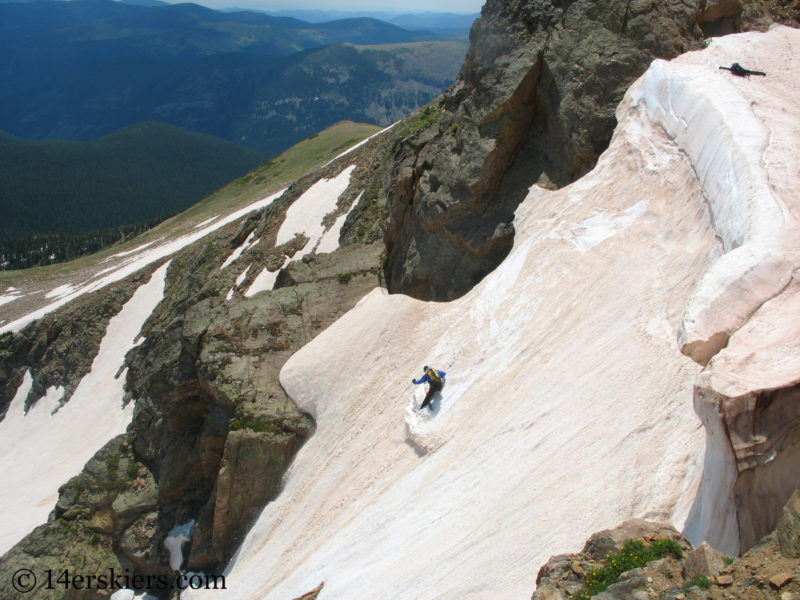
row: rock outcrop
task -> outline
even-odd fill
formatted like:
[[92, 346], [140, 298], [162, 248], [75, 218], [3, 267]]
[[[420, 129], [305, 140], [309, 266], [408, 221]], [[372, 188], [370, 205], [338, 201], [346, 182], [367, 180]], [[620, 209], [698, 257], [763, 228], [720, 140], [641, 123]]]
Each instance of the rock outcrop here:
[[[88, 586], [80, 592], [83, 599], [108, 598], [111, 589], [108, 577], [113, 571], [120, 575], [138, 573], [155, 577], [170, 574], [163, 542], [165, 536], [159, 527], [157, 486], [151, 473], [139, 464], [133, 455], [131, 438], [123, 435], [112, 439], [87, 463], [82, 473], [71, 479], [60, 488], [58, 501], [47, 523], [38, 527], [4, 556], [0, 564], [0, 596], [7, 599], [22, 598], [31, 593], [37, 598], [56, 599], [71, 597], [82, 587], [67, 583], [69, 575], [107, 577], [106, 590], [97, 585]], [[15, 587], [14, 573], [23, 568], [30, 569], [37, 578], [36, 586], [27, 592]]]
[[[377, 145], [392, 143], [381, 139], [298, 181], [267, 209], [217, 231], [215, 237], [199, 241], [171, 259], [163, 298], [140, 333], [145, 340], [127, 355], [126, 402], [136, 405], [127, 434], [113, 439], [88, 462], [83, 473], [61, 487], [58, 503], [48, 520], [3, 556], [3, 599], [20, 596], [11, 586], [11, 573], [24, 566], [40, 573], [52, 568], [80, 567], [81, 574], [94, 575], [107, 568], [154, 576], [171, 574], [170, 554], [163, 545], [173, 527], [195, 522], [181, 567], [219, 573], [264, 505], [279, 493], [282, 476], [302, 442], [314, 431], [314, 421], [298, 410], [279, 385], [278, 372], [287, 358], [381, 283], [381, 204], [373, 197], [358, 204], [374, 173], [366, 166]], [[31, 368], [39, 389], [79, 381], [91, 365], [109, 320], [154, 268], [156, 264], [109, 290], [83, 297], [17, 333], [3, 336], [5, 387], [12, 396], [26, 367]], [[304, 251], [309, 238], [301, 233], [278, 245], [275, 239], [290, 205], [319, 180], [336, 176], [349, 164], [360, 165], [349, 178], [350, 185], [323, 221], [328, 228], [347, 213], [352, 217], [340, 227], [344, 246], [318, 254]], [[275, 272], [272, 290], [248, 294], [261, 269]], [[237, 252], [248, 239], [258, 241], [239, 259]], [[41, 597], [63, 598], [63, 589], [55, 588]]]
[[30, 369], [33, 379], [33, 384], [26, 400], [26, 406], [44, 395], [49, 387], [64, 387], [62, 402], [68, 402], [78, 383], [89, 371], [110, 318], [118, 313], [125, 302], [129, 300], [138, 286], [149, 278], [153, 269], [147, 269], [135, 273], [109, 290], [93, 294], [80, 304], [71, 304], [30, 324], [17, 333], [8, 332], [0, 335], [0, 421], [4, 417], [6, 410], [22, 380], [26, 369]]
[[747, 12], [738, 0], [730, 2], [683, 1], [649, 2], [514, 0], [488, 0], [470, 34], [471, 44], [461, 75], [440, 101], [428, 107], [409, 128], [394, 155], [395, 167], [383, 183], [392, 200], [386, 236], [387, 253], [386, 278], [390, 291], [406, 293], [421, 299], [450, 300], [464, 294], [503, 259], [511, 248], [513, 214], [533, 180], [545, 187], [562, 187], [588, 172], [608, 143], [616, 123], [614, 112], [627, 87], [642, 74], [654, 58], [670, 58], [702, 46], [705, 33], [738, 31], [754, 25], [768, 26], [771, 11], [785, 15], [765, 2], [748, 3]]
[[[786, 552], [781, 542], [790, 530], [784, 524], [739, 558], [724, 556], [705, 543], [694, 549], [684, 537], [669, 526], [653, 522], [634, 520], [622, 524], [614, 529], [592, 535], [580, 553], [554, 556], [540, 570], [532, 600], [567, 600], [586, 597], [586, 582], [597, 578], [596, 573], [609, 567], [609, 554], [616, 555], [628, 539], [640, 540], [648, 544], [659, 539], [675, 540], [683, 551], [680, 556], [671, 554], [620, 574], [617, 582], [612, 582], [606, 590], [591, 597], [597, 600], [729, 600], [791, 600], [800, 597], [800, 565], [796, 556]], [[798, 506], [796, 502], [788, 504], [785, 512], [790, 519], [798, 519]]]
[[[580, 553], [554, 556], [539, 571], [536, 582], [537, 588], [531, 600], [566, 600], [580, 595], [584, 590], [587, 578], [600, 569], [608, 566], [605, 561], [609, 555], [619, 553], [627, 540], [639, 540], [649, 544], [658, 539], [667, 539], [675, 542], [683, 553], [691, 550], [691, 545], [680, 533], [667, 524], [636, 519], [627, 521], [614, 529], [601, 531], [591, 536]], [[628, 577], [620, 577], [620, 583], [611, 586], [605, 594], [604, 599], [619, 598], [639, 598], [640, 594], [648, 585], [647, 578], [652, 576], [640, 567], [630, 572]], [[668, 556], [660, 559], [656, 568], [666, 580], [680, 575], [681, 569], [680, 558], [673, 556]], [[594, 597], [600, 599], [603, 594]]]
[[[147, 341], [131, 355], [127, 393], [137, 402], [132, 427], [136, 456], [153, 471], [158, 482], [159, 514], [167, 529], [194, 518], [197, 522], [185, 565], [190, 569], [214, 572], [225, 564], [264, 505], [279, 493], [281, 478], [295, 452], [313, 429], [313, 422], [298, 410], [280, 387], [277, 373], [289, 356], [356, 303], [364, 294], [380, 283], [378, 276], [382, 248], [375, 244], [356, 244], [329, 254], [310, 254], [279, 271], [273, 291], [250, 298], [237, 293], [232, 302], [223, 299], [237, 273], [219, 268], [230, 252], [253, 232], [262, 241], [245, 255], [249, 263], [279, 267], [286, 256], [295, 255], [308, 241], [301, 236], [275, 248], [275, 237], [287, 206], [312, 182], [312, 178], [259, 217], [242, 223], [227, 241], [213, 240], [175, 259], [168, 276], [166, 297], [153, 316], [145, 333]], [[257, 275], [254, 268], [239, 286], [244, 291]]]

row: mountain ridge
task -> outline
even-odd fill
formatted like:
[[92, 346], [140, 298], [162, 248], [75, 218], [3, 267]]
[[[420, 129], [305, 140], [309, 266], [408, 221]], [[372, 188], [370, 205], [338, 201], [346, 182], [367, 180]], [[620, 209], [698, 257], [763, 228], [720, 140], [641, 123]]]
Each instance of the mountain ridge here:
[[[367, 17], [316, 25], [255, 13], [223, 13], [192, 4], [151, 8], [126, 5], [108, 0], [65, 3], [0, 4], [0, 72], [6, 84], [0, 94], [0, 129], [28, 139], [57, 138], [80, 140], [93, 138], [141, 121], [157, 120], [224, 139], [274, 155], [317, 131], [344, 119], [367, 121], [386, 126], [438, 96], [455, 77], [467, 46], [434, 34], [408, 31]], [[384, 47], [379, 56], [345, 51], [339, 44], [411, 43], [425, 40], [441, 43], [435, 55], [406, 69], [403, 56]], [[436, 68], [427, 74], [425, 64], [435, 63]]]

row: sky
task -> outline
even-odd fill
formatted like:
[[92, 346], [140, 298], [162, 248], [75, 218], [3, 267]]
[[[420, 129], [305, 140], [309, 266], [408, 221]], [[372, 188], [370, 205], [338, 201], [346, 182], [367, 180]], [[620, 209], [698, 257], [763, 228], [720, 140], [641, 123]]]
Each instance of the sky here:
[[[196, 3], [217, 9], [234, 6], [246, 8], [271, 11], [284, 10], [306, 10], [349, 11], [360, 12], [364, 11], [391, 12], [400, 14], [418, 12], [434, 12], [475, 13], [479, 12], [485, 0], [397, 0], [393, 2], [380, 2], [380, 0], [340, 0], [332, 2], [326, 2], [319, 0], [192, 0]], [[168, 0], [173, 2], [186, 0]]]

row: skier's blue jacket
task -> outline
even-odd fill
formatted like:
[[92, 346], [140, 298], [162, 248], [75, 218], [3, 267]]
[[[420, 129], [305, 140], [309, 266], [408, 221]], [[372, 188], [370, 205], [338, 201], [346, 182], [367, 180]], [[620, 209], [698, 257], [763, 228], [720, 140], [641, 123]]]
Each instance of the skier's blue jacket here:
[[[426, 373], [423, 377], [418, 380], [412, 380], [414, 384], [421, 384], [426, 382], [430, 383], [431, 381], [429, 375]], [[446, 373], [442, 371], [436, 370], [436, 371], [440, 378], [444, 378], [446, 374]]]

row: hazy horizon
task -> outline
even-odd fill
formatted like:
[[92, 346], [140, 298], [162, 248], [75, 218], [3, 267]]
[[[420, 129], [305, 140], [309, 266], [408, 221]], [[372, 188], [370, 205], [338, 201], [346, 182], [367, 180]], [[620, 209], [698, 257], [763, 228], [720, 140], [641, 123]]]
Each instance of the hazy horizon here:
[[[292, 2], [280, 0], [189, 0], [195, 3], [214, 9], [241, 8], [265, 11], [312, 11], [335, 12], [407, 14], [412, 13], [447, 13], [468, 14], [479, 13], [483, 4], [483, 0], [438, 0], [434, 2], [422, 0], [408, 0], [396, 5], [376, 5], [375, 0], [341, 0], [335, 3], [326, 3], [314, 0]], [[187, 0], [167, 0], [174, 4], [181, 3]]]

